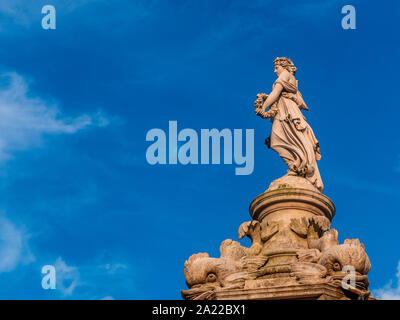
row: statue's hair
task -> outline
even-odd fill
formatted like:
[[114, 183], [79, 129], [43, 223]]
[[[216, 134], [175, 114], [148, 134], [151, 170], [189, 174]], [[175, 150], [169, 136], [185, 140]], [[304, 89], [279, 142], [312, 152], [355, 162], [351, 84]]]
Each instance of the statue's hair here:
[[297, 69], [294, 65], [290, 58], [282, 57], [277, 57], [274, 61], [274, 65], [280, 65], [290, 73], [294, 75], [296, 74]]

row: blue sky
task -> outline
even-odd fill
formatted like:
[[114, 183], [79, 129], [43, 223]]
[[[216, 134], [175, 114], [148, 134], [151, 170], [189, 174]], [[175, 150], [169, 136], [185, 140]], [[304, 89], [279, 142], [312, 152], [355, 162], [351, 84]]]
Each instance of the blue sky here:
[[[298, 68], [297, 78], [310, 111], [305, 114], [320, 142], [322, 157], [319, 166], [325, 187], [324, 193], [334, 201], [338, 212], [331, 225], [339, 231], [339, 239], [359, 238], [365, 245], [373, 267], [369, 274], [371, 288], [378, 297], [400, 299], [400, 253], [398, 249], [400, 154], [397, 85], [399, 70], [398, 17], [400, 6], [398, 1], [268, 1], [152, 1], [62, 0], [40, 1], [1, 0], [0, 10], [0, 299], [180, 299], [180, 290], [186, 288], [183, 273], [184, 262], [192, 253], [205, 252], [218, 257], [219, 244], [226, 238], [237, 239], [238, 226], [249, 219], [248, 206], [252, 199], [265, 190], [270, 182], [287, 172], [284, 164], [275, 153], [265, 148], [263, 142], [270, 132], [270, 124], [254, 116], [253, 103], [257, 92], [268, 92], [274, 80], [272, 61], [278, 56], [289, 56]], [[178, 129], [191, 128], [198, 132], [203, 128], [255, 129], [255, 167], [252, 175], [236, 177], [233, 165], [151, 166], [146, 161], [146, 134], [152, 127], [167, 130], [169, 120], [178, 120]], [[41, 267], [48, 264], [57, 266], [57, 290], [43, 290], [41, 286]], [[57, 30], [43, 30], [41, 8], [47, 4], [53, 4], [57, 11]], [[347, 4], [355, 5], [357, 15], [357, 30], [343, 30], [341, 8]]]

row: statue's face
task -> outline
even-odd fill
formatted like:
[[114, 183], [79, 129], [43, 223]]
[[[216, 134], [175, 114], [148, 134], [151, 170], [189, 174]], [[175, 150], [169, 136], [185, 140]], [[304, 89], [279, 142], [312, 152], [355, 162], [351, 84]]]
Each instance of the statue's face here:
[[274, 73], [278, 76], [281, 74], [284, 69], [283, 67], [279, 65], [275, 65], [274, 68]]

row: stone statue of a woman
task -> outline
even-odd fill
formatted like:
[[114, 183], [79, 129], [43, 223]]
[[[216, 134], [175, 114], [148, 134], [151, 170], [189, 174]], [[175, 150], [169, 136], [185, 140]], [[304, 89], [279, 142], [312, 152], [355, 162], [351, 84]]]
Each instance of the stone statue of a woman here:
[[315, 188], [322, 192], [323, 190], [323, 185], [316, 161], [320, 160], [319, 144], [311, 128], [306, 121], [300, 109], [308, 110], [300, 92], [298, 90], [298, 82], [295, 77], [296, 69], [291, 59], [284, 57], [274, 59], [274, 71], [278, 78], [274, 83], [272, 92], [268, 95], [264, 94], [257, 94], [258, 98], [255, 103], [256, 108], [255, 113], [264, 119], [271, 118], [272, 123], [272, 129], [270, 137], [266, 139], [267, 145], [279, 154], [289, 168], [288, 173], [283, 178], [290, 178], [290, 176], [298, 176], [306, 178]]

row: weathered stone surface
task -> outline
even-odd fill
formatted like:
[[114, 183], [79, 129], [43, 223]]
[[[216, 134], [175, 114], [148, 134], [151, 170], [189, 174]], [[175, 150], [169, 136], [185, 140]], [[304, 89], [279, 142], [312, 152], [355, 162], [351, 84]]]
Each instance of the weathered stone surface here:
[[[254, 199], [250, 206], [250, 213], [254, 220], [242, 224], [239, 229], [239, 239], [247, 235], [252, 241], [250, 248], [243, 247], [237, 242], [229, 239], [222, 242], [220, 249], [221, 253], [220, 258], [210, 258], [207, 253], [192, 255], [185, 264], [185, 275], [189, 290], [183, 290], [182, 294], [185, 299], [305, 299], [311, 298], [340, 299], [365, 299], [369, 297], [367, 274], [371, 266], [363, 245], [357, 240], [345, 240], [344, 244], [338, 244], [336, 229], [330, 229], [330, 221], [335, 211], [333, 203], [324, 195], [305, 189], [283, 188], [271, 191], [267, 191]], [[348, 274], [342, 270], [346, 266], [353, 266], [355, 286], [344, 289], [341, 281]]]
[[275, 180], [269, 185], [268, 191], [271, 191], [283, 188], [297, 188], [309, 190], [315, 192], [320, 192], [310, 181], [301, 177], [285, 174], [287, 175], [282, 176], [282, 177]]
[[268, 95], [263, 93], [258, 95], [254, 104], [255, 108], [255, 113], [263, 119], [271, 119], [272, 125], [271, 135], [266, 140], [267, 146], [277, 152], [288, 167], [288, 176], [299, 176], [303, 177], [307, 180], [317, 189], [321, 192], [323, 191], [323, 183], [318, 168], [317, 163], [321, 158], [319, 147], [319, 143], [301, 111], [308, 109], [298, 88], [298, 82], [295, 77], [297, 69], [289, 58], [281, 57], [274, 60], [275, 73], [278, 77], [273, 86], [272, 92]]
[[347, 297], [339, 288], [327, 283], [315, 283], [311, 284], [301, 284], [285, 285], [269, 287], [263, 286], [265, 287], [254, 289], [249, 289], [222, 291], [215, 293], [215, 300], [276, 300], [280, 299], [301, 300], [350, 300], [351, 298]]
[[[288, 174], [272, 182], [267, 190], [255, 198], [250, 204], [249, 211], [252, 220], [241, 224], [238, 233], [238, 239], [248, 236], [251, 240], [251, 247], [247, 248], [230, 239], [223, 241], [220, 247], [220, 258], [212, 258], [206, 253], [193, 254], [185, 263], [185, 278], [189, 289], [181, 291], [184, 299], [333, 299], [371, 299], [367, 274], [372, 266], [363, 246], [358, 239], [346, 239], [343, 244], [338, 244], [338, 232], [331, 228], [331, 222], [335, 214], [335, 207], [332, 201], [322, 193], [323, 185], [315, 162], [320, 159], [319, 146], [310, 128], [304, 119], [299, 119], [300, 109], [307, 109], [294, 83], [293, 65], [289, 58], [276, 58], [275, 65], [276, 72], [279, 77], [271, 95], [259, 94], [255, 104], [257, 114], [265, 118], [272, 118], [274, 122], [280, 121], [280, 125], [273, 127], [275, 149], [289, 167]], [[291, 135], [289, 140], [281, 139], [279, 148], [276, 144], [280, 137], [287, 137]], [[265, 113], [265, 108], [270, 106], [270, 110]]]

